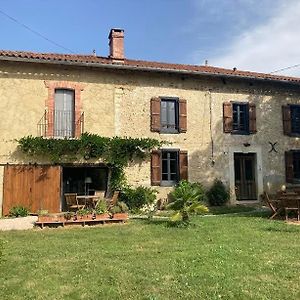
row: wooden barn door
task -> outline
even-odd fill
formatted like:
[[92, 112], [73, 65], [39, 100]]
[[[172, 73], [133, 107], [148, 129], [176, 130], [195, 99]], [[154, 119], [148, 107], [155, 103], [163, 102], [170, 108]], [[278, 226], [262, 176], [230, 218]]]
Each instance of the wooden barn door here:
[[6, 165], [4, 172], [4, 188], [3, 211], [4, 216], [8, 214], [10, 209], [15, 206], [23, 206], [29, 209], [31, 213], [35, 213], [39, 210], [47, 210], [52, 213], [60, 211], [61, 203], [61, 166], [39, 166], [19, 165], [15, 166], [11, 165]]

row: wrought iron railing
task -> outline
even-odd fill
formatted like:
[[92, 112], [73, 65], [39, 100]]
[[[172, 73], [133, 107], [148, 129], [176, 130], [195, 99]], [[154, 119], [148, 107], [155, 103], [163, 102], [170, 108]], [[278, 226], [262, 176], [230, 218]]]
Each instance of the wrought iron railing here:
[[42, 117], [37, 125], [38, 133], [39, 136], [48, 137], [66, 138], [70, 138], [79, 137], [84, 131], [84, 112], [68, 111], [52, 110], [54, 111], [45, 111]]

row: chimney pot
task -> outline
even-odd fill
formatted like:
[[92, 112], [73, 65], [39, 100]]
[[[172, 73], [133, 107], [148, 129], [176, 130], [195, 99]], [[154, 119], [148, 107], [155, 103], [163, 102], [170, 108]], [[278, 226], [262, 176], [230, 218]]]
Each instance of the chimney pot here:
[[109, 57], [113, 59], [113, 60], [117, 62], [121, 62], [124, 61], [124, 31], [125, 30], [121, 29], [113, 28], [115, 29], [111, 29], [109, 36], [109, 42], [110, 52]]

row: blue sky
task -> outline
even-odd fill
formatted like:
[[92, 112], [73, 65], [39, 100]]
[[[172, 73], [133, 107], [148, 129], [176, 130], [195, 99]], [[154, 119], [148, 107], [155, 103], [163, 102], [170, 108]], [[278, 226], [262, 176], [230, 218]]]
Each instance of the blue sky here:
[[[125, 29], [125, 54], [127, 58], [169, 62], [191, 64], [203, 64], [207, 58], [209, 64], [226, 67], [265, 72], [270, 72], [288, 66], [300, 63], [300, 36], [298, 32], [300, 25], [300, 0], [115, 0], [50, 0], [0, 0], [0, 10], [42, 34], [48, 38], [76, 53], [89, 54], [95, 48], [97, 55], [108, 56], [108, 35], [110, 28], [116, 27]], [[0, 13], [0, 23], [1, 49], [14, 50], [28, 50], [38, 52], [54, 52], [65, 53], [70, 52], [48, 42], [15, 23], [4, 15]], [[282, 74], [300, 76], [300, 67], [281, 72]]]

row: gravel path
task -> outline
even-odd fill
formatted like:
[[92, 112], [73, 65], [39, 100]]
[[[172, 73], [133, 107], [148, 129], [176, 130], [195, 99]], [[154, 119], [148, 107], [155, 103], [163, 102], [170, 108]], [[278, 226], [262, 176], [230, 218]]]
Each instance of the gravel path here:
[[19, 230], [26, 230], [34, 228], [34, 225], [38, 218], [37, 216], [28, 216], [26, 217], [12, 218], [8, 218], [0, 219], [0, 231]]

